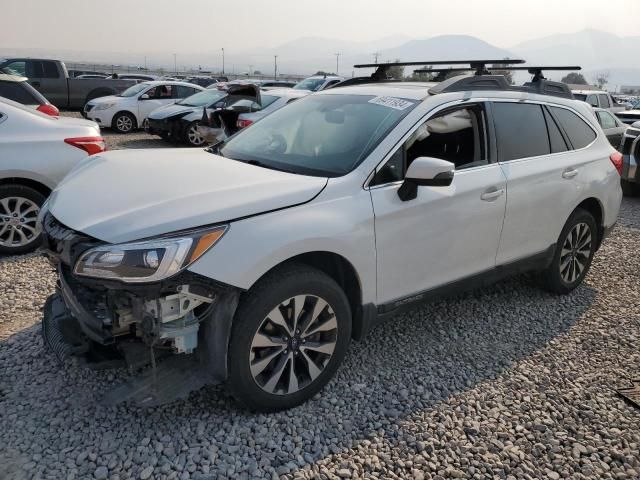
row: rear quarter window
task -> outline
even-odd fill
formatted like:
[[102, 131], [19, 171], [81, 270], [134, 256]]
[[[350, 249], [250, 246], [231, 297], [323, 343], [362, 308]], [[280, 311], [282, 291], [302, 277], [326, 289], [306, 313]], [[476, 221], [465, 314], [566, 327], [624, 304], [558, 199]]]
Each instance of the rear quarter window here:
[[593, 142], [596, 138], [596, 134], [592, 128], [583, 120], [578, 115], [567, 109], [558, 107], [550, 107], [550, 109], [553, 114], [559, 121], [570, 141], [574, 150], [584, 148]]
[[39, 105], [40, 103], [30, 92], [19, 83], [15, 82], [0, 82], [0, 97], [4, 97], [24, 105]]

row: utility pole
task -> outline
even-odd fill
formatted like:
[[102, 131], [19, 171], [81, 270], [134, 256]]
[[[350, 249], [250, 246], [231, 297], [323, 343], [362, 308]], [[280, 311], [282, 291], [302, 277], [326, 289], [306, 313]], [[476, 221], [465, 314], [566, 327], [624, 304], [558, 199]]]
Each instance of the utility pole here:
[[377, 52], [373, 53], [373, 55], [375, 60], [375, 64], [377, 64], [378, 63], [378, 59], [381, 54], [378, 52]]
[[339, 70], [339, 58], [341, 54], [342, 53], [335, 53], [336, 59], [336, 75], [338, 74]]
[[174, 70], [176, 76], [177, 74], [177, 54], [175, 53], [173, 54], [174, 58]]
[[277, 80], [278, 71], [277, 66], [277, 61], [278, 55], [274, 55], [274, 80]]
[[144, 68], [146, 72], [147, 70], [147, 58], [148, 57], [144, 56]]
[[222, 73], [224, 76], [225, 72], [225, 51], [223, 47], [222, 50]]

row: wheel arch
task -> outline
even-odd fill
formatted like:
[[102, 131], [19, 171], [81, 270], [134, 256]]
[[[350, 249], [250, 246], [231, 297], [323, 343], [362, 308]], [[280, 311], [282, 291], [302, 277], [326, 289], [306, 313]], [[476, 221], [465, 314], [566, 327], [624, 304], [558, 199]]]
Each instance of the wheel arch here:
[[32, 179], [20, 177], [9, 177], [5, 178], [0, 178], [0, 186], [9, 185], [13, 185], [20, 186], [29, 187], [37, 191], [43, 195], [43, 196], [48, 197], [51, 193], [52, 189], [43, 183]]
[[597, 198], [593, 197], [589, 197], [581, 202], [574, 210], [574, 212], [578, 209], [582, 209], [587, 211], [593, 216], [596, 221], [596, 225], [598, 230], [598, 241], [596, 247], [597, 250], [601, 245], [602, 239], [604, 232], [604, 211], [603, 206]]
[[326, 251], [310, 251], [293, 256], [276, 265], [263, 274], [261, 278], [278, 268], [292, 263], [303, 264], [321, 271], [337, 282], [346, 295], [349, 302], [352, 314], [352, 339], [361, 340], [370, 328], [372, 323], [372, 313], [376, 308], [372, 305], [363, 305], [362, 298], [362, 287], [359, 275], [352, 263], [343, 256], [334, 252]]

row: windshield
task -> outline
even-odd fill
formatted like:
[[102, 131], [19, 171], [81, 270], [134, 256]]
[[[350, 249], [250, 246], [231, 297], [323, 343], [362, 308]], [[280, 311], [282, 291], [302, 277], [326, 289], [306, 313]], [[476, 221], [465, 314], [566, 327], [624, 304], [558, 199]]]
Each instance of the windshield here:
[[632, 109], [640, 109], [640, 101], [638, 101], [632, 105]]
[[226, 96], [227, 94], [226, 92], [218, 90], [205, 90], [197, 93], [175, 103], [179, 105], [197, 107], [201, 107], [208, 106], [212, 105]]
[[360, 95], [317, 95], [303, 98], [277, 111], [232, 137], [218, 150], [223, 156], [243, 161], [259, 163], [267, 167], [303, 174], [334, 177], [343, 175], [354, 169], [386, 135], [415, 105], [416, 101], [387, 97], [379, 97]]
[[147, 88], [149, 87], [149, 85], [145, 83], [140, 83], [128, 88], [128, 89], [122, 92], [118, 95], [116, 96], [123, 97], [132, 97], [143, 91]]
[[296, 89], [305, 90], [316, 91], [320, 88], [325, 81], [325, 79], [321, 78], [308, 78], [296, 84], [293, 88]]

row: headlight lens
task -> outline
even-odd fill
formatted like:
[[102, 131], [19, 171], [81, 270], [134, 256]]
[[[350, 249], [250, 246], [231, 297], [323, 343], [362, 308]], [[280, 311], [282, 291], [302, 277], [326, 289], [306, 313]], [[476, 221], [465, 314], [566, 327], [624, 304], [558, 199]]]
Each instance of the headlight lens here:
[[113, 107], [114, 105], [115, 107], [115, 103], [111, 102], [113, 103], [100, 103], [96, 105], [95, 110], [105, 110]]
[[225, 226], [190, 233], [182, 236], [160, 238], [147, 241], [113, 245], [105, 245], [93, 248], [82, 254], [76, 263], [74, 271], [76, 275], [88, 277], [119, 280], [128, 283], [142, 283], [158, 281], [173, 276], [195, 261], [214, 245], [224, 234], [229, 226]]

